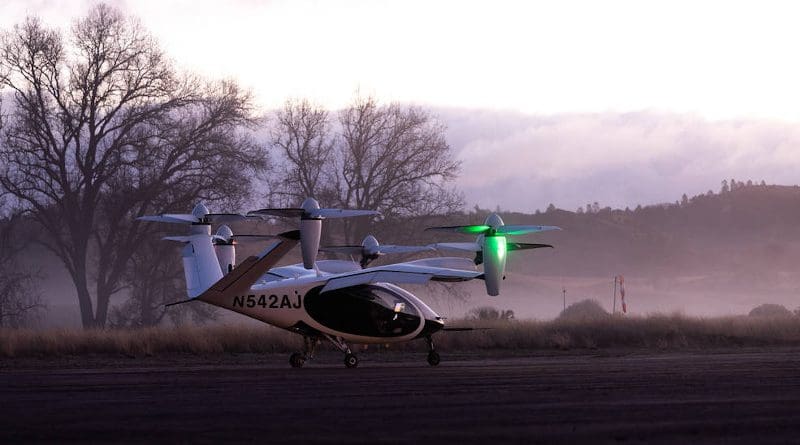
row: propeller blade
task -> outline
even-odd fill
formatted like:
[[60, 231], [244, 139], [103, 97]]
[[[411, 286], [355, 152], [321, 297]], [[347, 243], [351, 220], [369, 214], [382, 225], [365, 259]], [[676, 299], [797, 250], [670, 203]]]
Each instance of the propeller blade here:
[[431, 251], [436, 250], [430, 246], [410, 246], [388, 245], [382, 245], [378, 247], [378, 252], [386, 254], [401, 253], [410, 253], [426, 251]]
[[507, 242], [507, 250], [510, 251], [531, 249], [544, 248], [553, 248], [553, 246], [548, 244], [529, 243], [525, 243]]
[[301, 208], [284, 208], [276, 209], [270, 208], [266, 208], [248, 212], [247, 216], [269, 216], [292, 217], [300, 217], [304, 216], [306, 211]]
[[262, 235], [238, 234], [233, 237], [235, 241], [240, 242], [248, 242], [265, 241], [269, 241], [277, 239], [278, 237], [274, 235]]
[[452, 232], [466, 234], [476, 235], [483, 234], [487, 232], [491, 229], [491, 226], [485, 225], [460, 225], [456, 226], [449, 226], [431, 227], [424, 229], [427, 231], [439, 231]]
[[353, 245], [351, 246], [331, 246], [321, 247], [318, 251], [333, 253], [337, 253], [355, 255], [361, 254], [364, 246], [358, 245]]
[[198, 222], [197, 218], [193, 215], [189, 214], [161, 214], [163, 215], [146, 216], [138, 217], [137, 220], [152, 222], [174, 223], [185, 224], [189, 224]]
[[248, 218], [247, 216], [239, 214], [231, 213], [210, 213], [204, 216], [215, 223], [222, 223], [240, 221]]
[[452, 243], [437, 243], [430, 245], [435, 249], [454, 250], [472, 252], [476, 252], [481, 251], [482, 247], [478, 243], [470, 242], [454, 242]]
[[191, 242], [191, 236], [168, 236], [161, 239], [165, 240], [186, 243]]
[[505, 225], [497, 228], [497, 233], [503, 235], [519, 235], [538, 232], [554, 230], [561, 230], [561, 228], [556, 226], [527, 225], [526, 225]]
[[310, 216], [316, 218], [322, 217], [323, 218], [338, 218], [362, 216], [377, 215], [380, 213], [372, 210], [359, 210], [337, 209], [327, 209], [312, 209], [308, 211]]

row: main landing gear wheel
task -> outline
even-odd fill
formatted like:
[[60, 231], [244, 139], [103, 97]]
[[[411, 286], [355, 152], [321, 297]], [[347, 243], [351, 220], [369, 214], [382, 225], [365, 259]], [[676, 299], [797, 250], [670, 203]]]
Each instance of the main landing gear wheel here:
[[303, 366], [306, 359], [304, 355], [300, 353], [293, 353], [290, 357], [289, 361], [291, 366], [294, 368], [300, 368]]
[[428, 354], [427, 358], [427, 362], [428, 362], [430, 366], [435, 366], [439, 365], [440, 361], [440, 355], [435, 351], [430, 351]]
[[353, 354], [349, 353], [345, 355], [345, 357], [344, 362], [346, 367], [349, 368], [354, 368], [358, 366], [358, 360], [356, 356]]

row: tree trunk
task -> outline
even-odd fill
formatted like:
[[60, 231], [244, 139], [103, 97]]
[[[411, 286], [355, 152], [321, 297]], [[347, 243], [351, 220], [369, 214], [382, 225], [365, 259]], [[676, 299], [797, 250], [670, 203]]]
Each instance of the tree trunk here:
[[95, 322], [92, 300], [88, 289], [86, 268], [85, 264], [77, 266], [73, 275], [73, 279], [77, 293], [81, 316], [82, 326], [87, 329], [96, 327]]
[[98, 291], [97, 299], [97, 303], [96, 314], [94, 318], [94, 326], [98, 328], [104, 328], [106, 324], [109, 306], [110, 299], [111, 295], [105, 291]]

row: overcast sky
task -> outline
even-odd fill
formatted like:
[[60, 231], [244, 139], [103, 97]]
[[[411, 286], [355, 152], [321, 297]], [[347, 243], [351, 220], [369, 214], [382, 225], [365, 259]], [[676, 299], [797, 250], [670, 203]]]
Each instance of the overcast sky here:
[[[570, 210], [589, 201], [618, 206], [674, 201], [684, 192], [691, 194], [718, 189], [721, 179], [733, 177], [794, 185], [800, 161], [800, 106], [799, 7], [792, 2], [606, 1], [300, 1], [125, 0], [109, 2], [140, 18], [179, 67], [214, 77], [232, 77], [253, 90], [260, 106], [267, 111], [290, 97], [306, 97], [334, 109], [344, 105], [358, 89], [386, 101], [401, 101], [439, 109], [450, 128], [448, 137], [465, 165], [459, 182], [471, 204], [517, 210], [543, 208], [550, 202]], [[46, 22], [66, 27], [94, 3], [89, 1], [4, 0], [0, 5], [0, 27], [9, 27], [29, 14], [40, 15]]]

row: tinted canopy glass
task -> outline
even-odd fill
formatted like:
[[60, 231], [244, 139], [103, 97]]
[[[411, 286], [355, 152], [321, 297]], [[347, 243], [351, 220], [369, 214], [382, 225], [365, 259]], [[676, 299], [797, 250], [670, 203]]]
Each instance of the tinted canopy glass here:
[[413, 305], [400, 294], [378, 286], [367, 285], [340, 289], [320, 294], [321, 287], [313, 289], [305, 296], [304, 303], [307, 311], [314, 320], [324, 326], [337, 331], [355, 335], [377, 337], [393, 337], [411, 334], [419, 327], [422, 322], [420, 315]]

